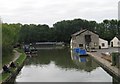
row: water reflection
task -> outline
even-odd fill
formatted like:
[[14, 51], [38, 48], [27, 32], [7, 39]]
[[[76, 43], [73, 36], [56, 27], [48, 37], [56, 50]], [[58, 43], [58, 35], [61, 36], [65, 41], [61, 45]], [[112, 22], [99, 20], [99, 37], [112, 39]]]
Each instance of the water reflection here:
[[[41, 65], [46, 65], [50, 64], [51, 61], [55, 63], [55, 65], [56, 65], [61, 68], [66, 69], [72, 69], [83, 70], [89, 72], [90, 72], [98, 67], [99, 67], [98, 64], [95, 63], [89, 56], [87, 57], [81, 57], [77, 55], [73, 55], [73, 52], [71, 55], [71, 59], [70, 56], [69, 50], [65, 49], [59, 50], [55, 49], [53, 50], [49, 49], [51, 50], [41, 50], [38, 52], [38, 56], [36, 57], [29, 58], [26, 60], [26, 64], [24, 65], [28, 66], [31, 65], [35, 65], [35, 66], [39, 65], [43, 66]], [[65, 53], [66, 52], [68, 53]]]
[[32, 64], [33, 65], [47, 65], [51, 63], [49, 62], [53, 61], [55, 64], [56, 65], [61, 68], [67, 68], [65, 69], [76, 68], [77, 70], [77, 66], [75, 65], [74, 64], [70, 57], [70, 53], [69, 50], [65, 49], [60, 49], [62, 50], [56, 49], [51, 49], [53, 50], [49, 49], [51, 50], [42, 50], [38, 51], [38, 56], [36, 57], [28, 58], [25, 65], [27, 66], [28, 64], [28, 66]]
[[91, 57], [87, 56], [80, 56], [75, 53], [71, 50], [71, 58], [75, 64], [79, 67], [80, 70], [85, 70], [83, 71], [91, 72], [92, 71], [98, 67], [100, 66], [95, 62], [93, 61]]
[[110, 82], [112, 81], [112, 77], [108, 74], [97, 64], [88, 56], [89, 57], [80, 57], [74, 54], [67, 48], [65, 49], [55, 49], [39, 50], [38, 52], [38, 56], [32, 57], [27, 59], [25, 64], [22, 70], [18, 76], [17, 77], [15, 81], [18, 82]]

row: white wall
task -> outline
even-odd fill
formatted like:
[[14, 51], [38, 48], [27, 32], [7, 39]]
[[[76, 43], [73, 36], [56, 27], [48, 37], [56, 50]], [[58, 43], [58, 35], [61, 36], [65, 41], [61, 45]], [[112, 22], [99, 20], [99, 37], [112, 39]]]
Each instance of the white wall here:
[[113, 47], [120, 47], [120, 42], [117, 37], [115, 37], [110, 41], [110, 45], [112, 48], [111, 43], [112, 41], [113, 43]]
[[[99, 38], [99, 46], [102, 48], [108, 48], [108, 41], [107, 41], [103, 39]], [[104, 45], [105, 46], [102, 45], [103, 43]]]
[[72, 40], [71, 38], [70, 45], [71, 50], [72, 48]]
[[70, 43], [70, 48], [72, 49], [77, 48], [77, 44], [75, 40], [74, 41], [72, 37]]

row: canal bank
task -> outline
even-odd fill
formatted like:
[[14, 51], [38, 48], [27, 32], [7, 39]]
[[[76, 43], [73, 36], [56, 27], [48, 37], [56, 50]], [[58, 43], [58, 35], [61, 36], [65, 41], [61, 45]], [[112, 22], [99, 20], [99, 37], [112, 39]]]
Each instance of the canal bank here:
[[15, 50], [19, 53], [22, 53], [18, 55], [21, 55], [14, 61], [12, 61], [16, 64], [16, 68], [10, 68], [11, 73], [8, 73], [2, 72], [0, 76], [1, 76], [1, 78], [0, 83], [4, 84], [8, 82], [12, 82], [11, 79], [17, 75], [22, 68], [26, 59], [26, 56], [24, 52], [18, 49]]
[[[113, 65], [108, 61], [102, 58], [101, 57], [100, 55], [102, 54], [97, 54], [93, 52], [87, 52], [89, 56], [90, 55], [101, 67], [111, 75], [115, 77], [119, 82], [120, 80], [120, 69], [115, 66], [111, 66]], [[99, 56], [98, 57], [98, 55], [99, 55]]]

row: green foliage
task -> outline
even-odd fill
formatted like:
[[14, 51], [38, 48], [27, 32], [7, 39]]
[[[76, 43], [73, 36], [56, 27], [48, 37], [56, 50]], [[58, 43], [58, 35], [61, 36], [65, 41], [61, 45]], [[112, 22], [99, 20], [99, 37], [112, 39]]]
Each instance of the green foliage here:
[[109, 41], [116, 35], [120, 34], [120, 21], [114, 20], [104, 20], [103, 22], [99, 23], [98, 23], [95, 21], [89, 21], [82, 19], [76, 19], [72, 20], [65, 20], [55, 23], [51, 29], [48, 25], [44, 24], [44, 25], [26, 24], [25, 25], [19, 24], [3, 24], [3, 39], [2, 43], [3, 47], [3, 55], [5, 56], [6, 53], [11, 53], [12, 51], [13, 45], [18, 42], [23, 43], [28, 43], [33, 42], [31, 43], [38, 42], [47, 42], [51, 41], [56, 42], [62, 42], [69, 43], [71, 38], [71, 35], [76, 32], [81, 30], [82, 29], [87, 29], [91, 31], [96, 32], [100, 37]]
[[32, 24], [28, 25], [26, 24], [22, 26], [20, 31], [20, 35], [19, 42], [23, 43], [22, 42], [28, 43], [33, 42], [43, 41], [47, 41], [49, 38], [50, 30], [48, 26], [46, 25], [36, 25]]
[[98, 23], [94, 21], [90, 21], [79, 19], [76, 19], [72, 20], [70, 22], [70, 20], [58, 22], [54, 24], [54, 27], [57, 33], [56, 32], [57, 37], [58, 35], [57, 40], [66, 42], [70, 42], [71, 34], [75, 33], [76, 32], [81, 30], [82, 29], [87, 29], [91, 31], [96, 32], [100, 37], [109, 41], [115, 36], [119, 34], [120, 34], [120, 21], [114, 20], [104, 20], [103, 22], [99, 23]]
[[[51, 29], [47, 24], [43, 25], [38, 25], [32, 24], [28, 25], [28, 24], [23, 25], [18, 23], [19, 24], [11, 24], [3, 23], [2, 28], [2, 57], [8, 56], [12, 57], [11, 56], [13, 50], [13, 46], [17, 43], [19, 42], [21, 43], [40, 42], [52, 41], [55, 42], [62, 42], [69, 43], [71, 38], [71, 35], [76, 32], [81, 30], [82, 29], [87, 29], [97, 33], [100, 37], [109, 41], [115, 36], [119, 34], [120, 34], [120, 21], [114, 20], [104, 20], [103, 22], [99, 23], [98, 23], [95, 21], [89, 21], [81, 19], [75, 19], [73, 20], [65, 20], [55, 23]], [[24, 59], [24, 55], [22, 53], [22, 56], [16, 61], [21, 63], [21, 60]], [[6, 77], [7, 74], [5, 74], [5, 78]], [[0, 27], [1, 29], [1, 24]]]
[[3, 57], [8, 55], [11, 54], [13, 49], [13, 45], [15, 45], [18, 41], [19, 33], [20, 29], [20, 25], [22, 24], [6, 24], [6, 23], [2, 25], [2, 53], [3, 51], [2, 55]]

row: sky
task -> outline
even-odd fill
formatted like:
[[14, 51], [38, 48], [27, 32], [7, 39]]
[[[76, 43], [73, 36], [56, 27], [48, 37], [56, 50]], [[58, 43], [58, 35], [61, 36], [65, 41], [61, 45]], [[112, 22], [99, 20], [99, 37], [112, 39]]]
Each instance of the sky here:
[[52, 27], [52, 25], [59, 21], [66, 20], [71, 20], [79, 18], [89, 20], [94, 20], [98, 22], [102, 22], [105, 19], [117, 19], [118, 17], [118, 1], [120, 0], [0, 0], [0, 17], [1, 17], [3, 22], [6, 23], [14, 23], [31, 24], [47, 24]]
[[118, 8], [118, 20], [120, 20], [120, 0], [119, 2], [118, 5], [119, 3]]

